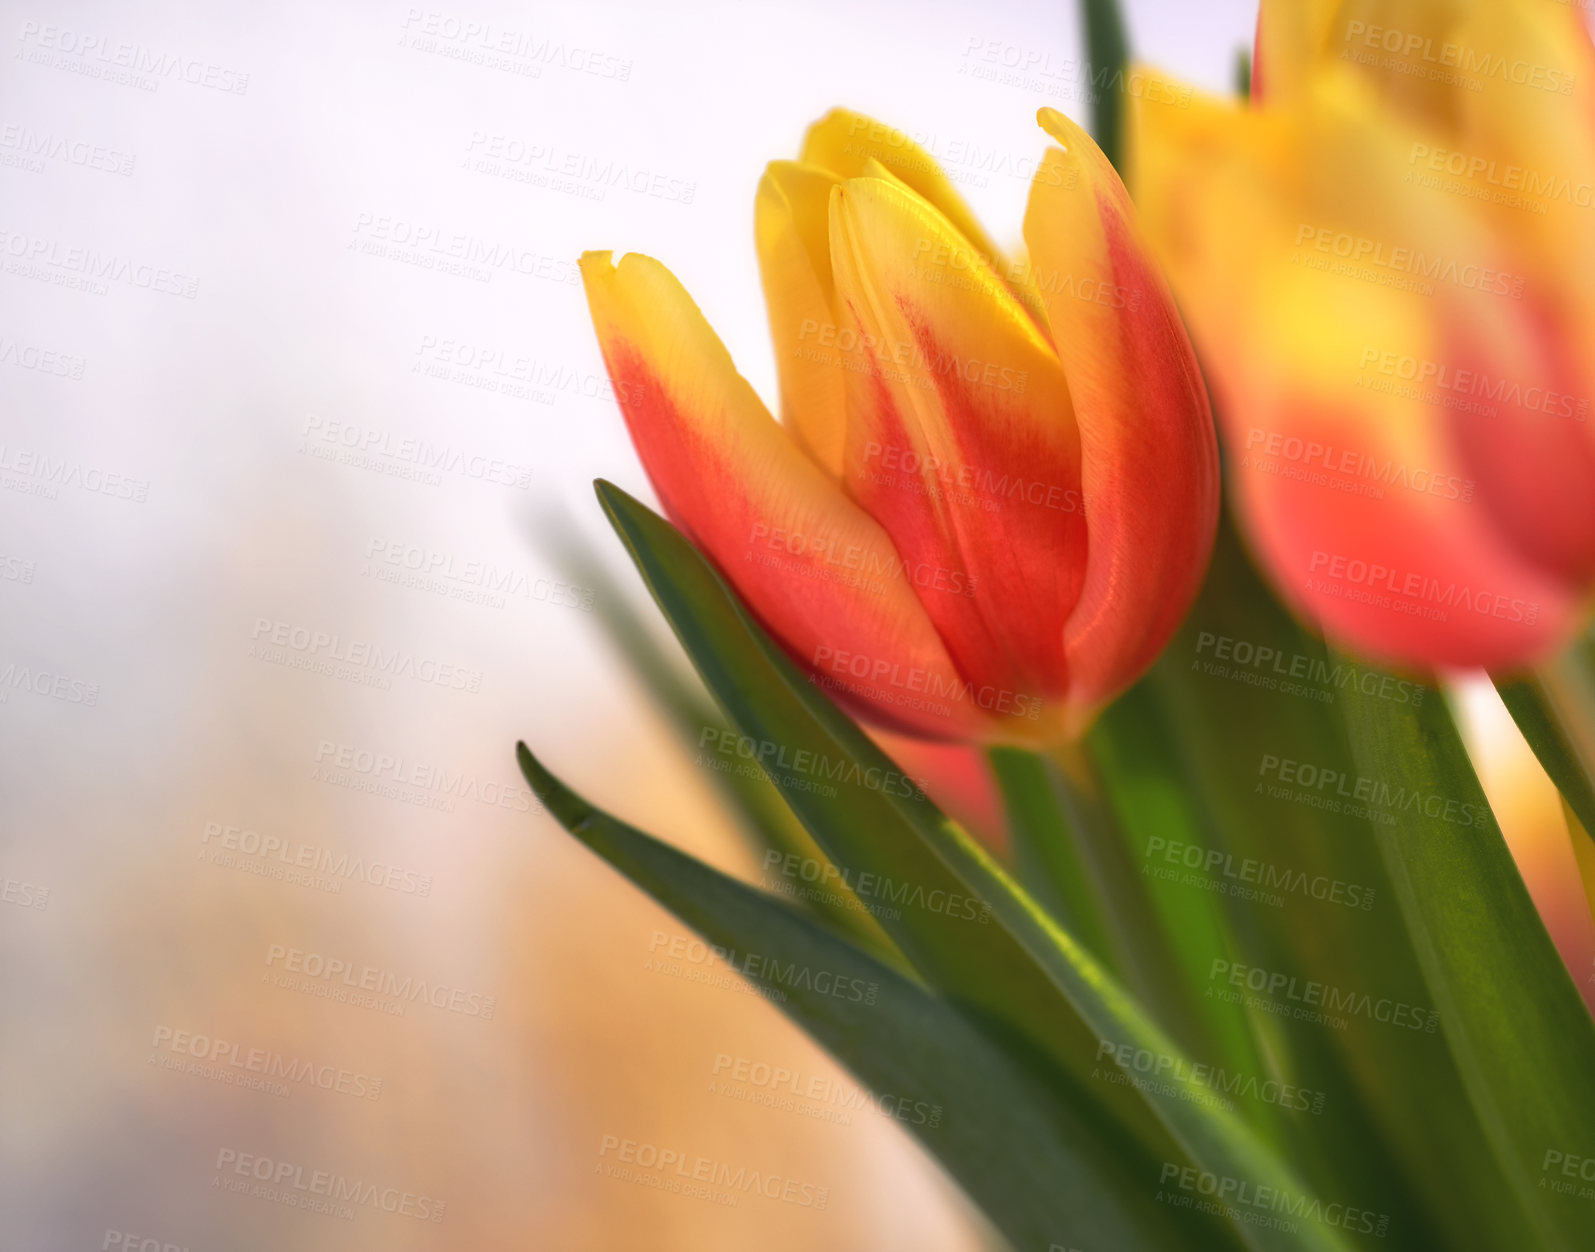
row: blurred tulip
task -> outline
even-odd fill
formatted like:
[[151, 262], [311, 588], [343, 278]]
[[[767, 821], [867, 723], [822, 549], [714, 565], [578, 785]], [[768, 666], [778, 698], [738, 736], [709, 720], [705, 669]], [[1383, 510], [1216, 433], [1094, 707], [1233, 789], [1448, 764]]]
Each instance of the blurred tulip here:
[[1296, 609], [1336, 637], [1387, 661], [1418, 665], [1511, 668], [1536, 662], [1579, 625], [1595, 575], [1595, 438], [1589, 418], [1595, 309], [1595, 58], [1577, 6], [1545, 1], [1263, 0], [1250, 105], [1200, 96], [1155, 75], [1132, 107], [1130, 173], [1145, 229], [1172, 281], [1215, 386], [1236, 498], [1256, 550]]
[[778, 360], [783, 423], [777, 425], [686, 292], [666, 268], [647, 256], [586, 253], [580, 265], [609, 374], [640, 458], [668, 515], [711, 558], [766, 627], [823, 688], [876, 723], [930, 739], [1037, 741], [1073, 734], [1153, 660], [1187, 609], [1204, 572], [1217, 518], [1217, 453], [1205, 391], [1165, 284], [1140, 243], [1126, 192], [1100, 151], [1072, 122], [1047, 109], [1040, 120], [1058, 143], [1036, 169], [1025, 225], [1032, 261], [1005, 261], [933, 159], [903, 134], [856, 114], [836, 110], [809, 129], [800, 161], [771, 163], [757, 191], [756, 237]]

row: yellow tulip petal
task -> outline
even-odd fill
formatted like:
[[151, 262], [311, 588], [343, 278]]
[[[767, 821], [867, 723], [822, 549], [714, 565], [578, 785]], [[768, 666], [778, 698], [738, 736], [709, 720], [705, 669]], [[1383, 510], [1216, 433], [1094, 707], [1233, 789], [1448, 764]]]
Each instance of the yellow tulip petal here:
[[1042, 328], [1046, 313], [1025, 261], [1008, 258], [987, 233], [933, 156], [907, 135], [866, 116], [837, 108], [811, 127], [805, 138], [803, 160], [827, 167], [841, 178], [878, 177], [899, 183], [939, 210], [973, 249], [981, 254]]
[[802, 161], [829, 169], [843, 180], [867, 175], [870, 160], [877, 161], [942, 213], [968, 242], [988, 258], [1000, 258], [1000, 251], [933, 156], [907, 134], [867, 116], [844, 109], [833, 109], [807, 130], [802, 151]]
[[1049, 341], [977, 249], [933, 205], [895, 181], [863, 177], [847, 181], [832, 195], [831, 240], [838, 299], [868, 357], [868, 369], [849, 372], [849, 438], [844, 486], [884, 525], [904, 559], [936, 581], [921, 596], [962, 672], [981, 683], [1023, 686], [1007, 695], [1058, 699], [1066, 686], [1062, 628], [1078, 594], [1084, 563], [1085, 527], [1079, 508], [1079, 448], [1063, 372]]
[[846, 427], [844, 372], [831, 362], [838, 328], [828, 238], [829, 197], [839, 179], [821, 168], [792, 162], [772, 162], [759, 183], [755, 216], [757, 248], [776, 355], [781, 393], [781, 417], [810, 457], [836, 480], [841, 476]]
[[1324, 52], [1342, 0], [1262, 0], [1259, 10], [1253, 64], [1253, 98], [1270, 104], [1283, 103], [1291, 99]]

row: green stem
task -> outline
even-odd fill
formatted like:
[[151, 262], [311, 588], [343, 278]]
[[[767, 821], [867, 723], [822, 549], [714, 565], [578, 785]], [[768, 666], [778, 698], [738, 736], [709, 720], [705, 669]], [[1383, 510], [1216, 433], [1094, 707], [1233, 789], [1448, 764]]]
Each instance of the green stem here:
[[1129, 45], [1121, 11], [1116, 0], [1083, 0], [1082, 9], [1085, 39], [1091, 73], [1091, 132], [1098, 145], [1122, 175], [1125, 108], [1125, 73], [1129, 57]]
[[1122, 963], [1109, 939], [1100, 895], [1094, 891], [1092, 877], [1064, 814], [1065, 803], [1055, 771], [1041, 755], [1021, 748], [994, 748], [988, 754], [1007, 813], [1015, 873], [1025, 888], [1055, 916], [1061, 926], [1114, 972], [1122, 977]]
[[1164, 928], [1091, 753], [1083, 744], [1060, 744], [1041, 753], [1009, 748], [992, 750], [990, 756], [1009, 815], [1016, 871], [1024, 883], [1056, 916], [1061, 925], [1113, 973], [1185, 1047], [1198, 1049], [1207, 1042], [1193, 1025], [1200, 1017], [1181, 979], [1170, 936]]

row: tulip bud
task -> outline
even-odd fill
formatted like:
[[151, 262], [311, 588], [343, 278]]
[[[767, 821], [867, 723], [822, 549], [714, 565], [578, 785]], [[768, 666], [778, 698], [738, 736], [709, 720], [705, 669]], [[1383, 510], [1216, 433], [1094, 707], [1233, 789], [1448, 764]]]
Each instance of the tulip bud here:
[[1061, 143], [1040, 166], [1025, 226], [1035, 264], [1002, 258], [936, 164], [905, 134], [838, 110], [811, 127], [801, 162], [774, 162], [758, 188], [757, 239], [781, 381], [782, 423], [773, 420], [681, 285], [655, 260], [589, 252], [580, 263], [599, 340], [638, 454], [669, 516], [704, 551], [816, 684], [881, 726], [930, 739], [1033, 742], [1077, 733], [1154, 659], [1194, 597], [1211, 547], [1217, 512], [1217, 455], [1204, 389], [1166, 286], [1139, 240], [1125, 189], [1088, 136], [1049, 110], [1042, 121]]
[[[1557, 86], [1590, 78], [1595, 56], [1574, 8], [1527, 0], [1497, 4], [1469, 6], [1384, 5], [1376, 25], [1334, 9], [1265, 2], [1258, 30], [1259, 71], [1268, 89], [1245, 105], [1198, 97], [1178, 109], [1164, 102], [1190, 95], [1153, 75], [1131, 118], [1131, 169], [1148, 234], [1171, 275], [1214, 381], [1227, 444], [1233, 494], [1254, 547], [1287, 601], [1325, 632], [1381, 660], [1424, 667], [1514, 668], [1537, 661], [1579, 626], [1595, 577], [1595, 434], [1587, 413], [1595, 379], [1586, 348], [1595, 329], [1594, 121]], [[1422, 46], [1491, 50], [1476, 74], [1404, 76], [1391, 63], [1391, 31]]]

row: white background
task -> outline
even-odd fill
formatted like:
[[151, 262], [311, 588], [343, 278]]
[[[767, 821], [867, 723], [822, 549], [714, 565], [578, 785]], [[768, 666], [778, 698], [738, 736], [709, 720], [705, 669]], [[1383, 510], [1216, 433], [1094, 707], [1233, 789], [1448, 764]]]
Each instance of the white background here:
[[[751, 229], [754, 187], [766, 160], [794, 156], [807, 123], [843, 103], [923, 137], [999, 240], [1016, 242], [1043, 103], [1084, 119], [1075, 10], [1066, 3], [572, 5], [130, 3], [0, 6], [0, 637], [0, 871], [15, 898], [2, 905], [0, 1243], [9, 1248], [103, 1249], [122, 1231], [186, 1248], [955, 1248], [975, 1246], [961, 1203], [904, 1135], [868, 1112], [841, 1127], [711, 1094], [714, 1058], [739, 1055], [835, 1078], [839, 1071], [763, 1003], [647, 970], [650, 942], [680, 929], [536, 812], [516, 779], [511, 745], [523, 736], [574, 784], [637, 823], [727, 865], [738, 858], [700, 770], [671, 741], [537, 535], [560, 512], [612, 552], [589, 488], [599, 474], [648, 495], [602, 375], [573, 261], [590, 247], [651, 252], [687, 283], [760, 393], [775, 394]], [[830, 1188], [824, 1212], [749, 1196], [731, 1210], [601, 1175], [603, 1136], [649, 1141]], [[1144, 2], [1129, 14], [1139, 52], [1207, 88], [1224, 91], [1254, 18], [1249, 4]], [[436, 1225], [362, 1205], [350, 1221], [223, 1189], [225, 1151], [445, 1199]], [[496, 1000], [493, 1018], [411, 1002], [399, 1017], [272, 984], [276, 949], [312, 952]], [[166, 1068], [179, 1029], [384, 1080], [375, 1101], [290, 1081], [286, 1096]], [[429, 895], [347, 879], [335, 893], [210, 860], [229, 826], [430, 877]], [[260, 645], [293, 627], [365, 642], [476, 678], [468, 691], [397, 675], [386, 688], [278, 664]], [[407, 438], [530, 473], [509, 487], [447, 470], [435, 484], [321, 456], [343, 436], [396, 450]], [[343, 749], [475, 780], [450, 813], [325, 780]], [[491, 564], [516, 587], [500, 608], [379, 579], [372, 552]], [[531, 376], [529, 399], [424, 372], [446, 341]], [[438, 251], [462, 235], [470, 248], [518, 258], [483, 281], [440, 272]], [[445, 54], [481, 46], [447, 34], [469, 23], [517, 42], [516, 72]], [[473, 169], [486, 146], [514, 142], [532, 151], [538, 185]], [[372, 253], [425, 230], [430, 267]], [[121, 44], [143, 65], [144, 86], [106, 79]], [[1032, 65], [1032, 85], [992, 83], [971, 69]], [[111, 270], [102, 290], [75, 282], [88, 252]], [[602, 184], [616, 167], [662, 195]], [[550, 169], [578, 170], [576, 195]]]

